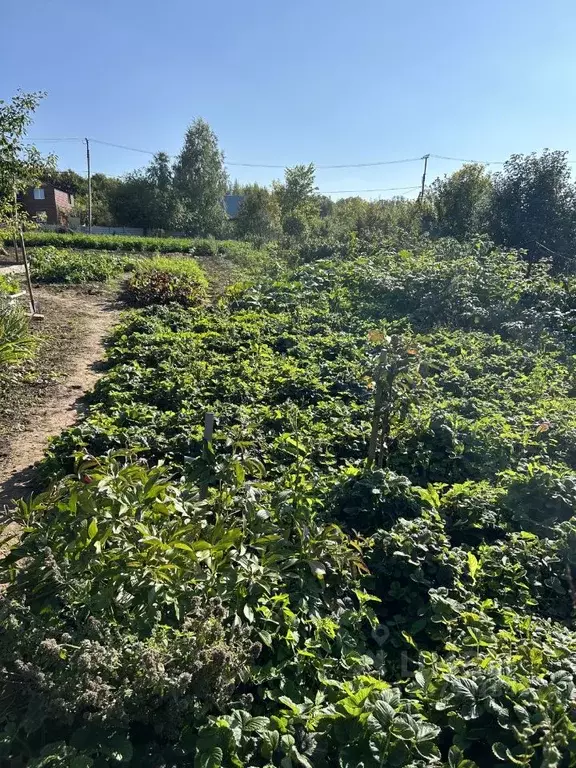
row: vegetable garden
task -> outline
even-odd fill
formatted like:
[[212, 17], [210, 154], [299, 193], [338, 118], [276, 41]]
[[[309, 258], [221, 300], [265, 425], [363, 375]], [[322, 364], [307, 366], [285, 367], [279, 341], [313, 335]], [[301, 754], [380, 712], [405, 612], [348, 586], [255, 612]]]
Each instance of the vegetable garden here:
[[[203, 276], [192, 259], [181, 291], [165, 287], [161, 261], [135, 272], [132, 301], [142, 307], [126, 314], [110, 340], [107, 374], [98, 382], [83, 420], [54, 440], [41, 469], [51, 486], [18, 509], [24, 531], [0, 569], [0, 762], [41, 766], [185, 766], [253, 768], [391, 766], [464, 768], [525, 765], [562, 768], [576, 765], [575, 670], [576, 543], [575, 281], [552, 278], [542, 266], [527, 272], [516, 254], [494, 250], [488, 243], [437, 242], [413, 252], [349, 245], [347, 252], [286, 270], [281, 279], [239, 283], [209, 303]], [[216, 418], [214, 435], [204, 433], [207, 412]]]

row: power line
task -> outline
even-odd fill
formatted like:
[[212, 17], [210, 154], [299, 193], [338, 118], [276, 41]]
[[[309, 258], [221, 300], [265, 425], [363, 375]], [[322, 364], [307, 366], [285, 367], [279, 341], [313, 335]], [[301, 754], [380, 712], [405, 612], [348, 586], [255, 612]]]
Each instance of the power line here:
[[459, 162], [480, 164], [487, 165], [504, 164], [504, 161], [488, 161], [459, 158], [454, 157], [431, 154], [430, 157], [437, 159]]
[[343, 194], [348, 193], [371, 192], [398, 191], [405, 191], [418, 189], [420, 187], [417, 185], [415, 186], [403, 187], [381, 188], [364, 189], [346, 190], [339, 190], [325, 191], [321, 194]]
[[90, 141], [103, 145], [109, 146], [131, 151], [137, 152], [154, 156], [156, 152], [140, 149], [124, 145], [117, 144], [92, 138]]
[[[390, 160], [384, 160], [360, 163], [355, 163], [322, 165], [314, 165], [319, 170], [373, 167], [397, 164], [403, 164], [421, 161], [425, 157], [423, 156]], [[503, 165], [506, 161], [490, 161], [439, 155], [430, 153], [429, 158], [456, 162], [475, 163], [485, 165]], [[284, 164], [272, 164], [225, 161], [224, 165], [239, 167], [279, 169], [283, 170], [288, 166]], [[158, 153], [152, 151], [92, 138], [89, 141], [103, 145], [153, 156]], [[84, 141], [81, 137], [70, 137], [42, 138], [25, 139], [26, 142], [44, 141], [49, 142]], [[576, 160], [567, 162], [576, 165]]]
[[27, 138], [23, 140], [28, 143], [33, 142], [41, 141], [54, 142], [79, 141], [84, 141], [84, 139], [77, 137], [71, 137], [67, 138]]

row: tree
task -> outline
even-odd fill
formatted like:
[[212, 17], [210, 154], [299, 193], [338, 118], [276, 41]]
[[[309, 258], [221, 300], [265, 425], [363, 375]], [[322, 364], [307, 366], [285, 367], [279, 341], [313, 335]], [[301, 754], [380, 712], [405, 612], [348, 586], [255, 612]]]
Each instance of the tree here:
[[158, 152], [145, 171], [145, 177], [151, 189], [151, 204], [148, 227], [165, 230], [173, 228], [174, 224], [175, 203], [173, 170], [171, 166], [169, 156], [163, 152]]
[[273, 187], [280, 209], [283, 232], [288, 235], [297, 238], [302, 238], [309, 232], [312, 226], [318, 222], [320, 215], [320, 208], [315, 181], [315, 168], [313, 164], [299, 165], [286, 169], [284, 183], [274, 182]]
[[545, 150], [541, 155], [512, 155], [505, 163], [502, 171], [495, 175], [489, 211], [489, 233], [497, 243], [526, 250], [529, 264], [544, 258], [551, 259], [556, 270], [567, 269], [574, 270], [576, 251], [576, 188], [572, 180], [566, 152]]
[[128, 174], [120, 180], [120, 182], [114, 190], [109, 203], [111, 215], [115, 223], [119, 225], [146, 228], [150, 226], [149, 222], [151, 214], [153, 195], [152, 189], [143, 171], [138, 170]]
[[187, 129], [183, 148], [174, 166], [174, 188], [176, 195], [176, 211], [177, 225], [189, 234], [196, 236], [218, 235], [225, 227], [226, 217], [223, 201], [227, 189], [228, 179], [224, 166], [223, 153], [219, 150], [217, 138], [207, 122], [199, 118]]
[[51, 184], [56, 188], [79, 197], [87, 195], [88, 187], [87, 178], [70, 169], [65, 170], [53, 170], [47, 173], [43, 177], [43, 181]]
[[449, 236], [463, 240], [484, 230], [486, 225], [486, 214], [492, 187], [491, 178], [482, 164], [468, 163], [449, 176], [434, 181], [429, 194], [433, 207], [433, 219], [429, 224], [432, 233], [438, 236]]
[[145, 169], [132, 172], [125, 176], [114, 191], [110, 204], [113, 217], [118, 224], [141, 227], [145, 229], [164, 230], [172, 228], [174, 215], [174, 201], [173, 176], [169, 158], [165, 153], [161, 152], [156, 154], [150, 164]]
[[[42, 156], [38, 149], [25, 143], [26, 130], [32, 121], [32, 116], [44, 94], [40, 92], [34, 93], [17, 92], [10, 102], [0, 101], [0, 224], [11, 229], [15, 224], [14, 194], [23, 191], [39, 182], [46, 173], [55, 167], [55, 156]], [[20, 216], [25, 215], [20, 210]]]
[[243, 198], [235, 222], [235, 229], [238, 237], [259, 242], [263, 242], [274, 239], [279, 235], [281, 230], [280, 221], [280, 211], [278, 203], [275, 197], [268, 189], [257, 184], [244, 186]]

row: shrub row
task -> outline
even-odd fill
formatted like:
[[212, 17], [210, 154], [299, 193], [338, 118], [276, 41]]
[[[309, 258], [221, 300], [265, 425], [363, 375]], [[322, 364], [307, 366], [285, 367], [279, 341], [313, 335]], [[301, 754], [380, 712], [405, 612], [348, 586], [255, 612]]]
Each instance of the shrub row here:
[[[223, 256], [239, 264], [252, 260], [258, 252], [248, 243], [237, 241], [219, 241], [211, 239], [178, 238], [160, 237], [147, 237], [120, 235], [92, 235], [81, 233], [65, 233], [36, 231], [25, 232], [26, 244], [32, 246], [52, 246], [63, 248], [131, 252], [172, 253], [190, 253], [199, 257]], [[2, 238], [0, 232], [0, 240], [10, 244], [7, 238]]]

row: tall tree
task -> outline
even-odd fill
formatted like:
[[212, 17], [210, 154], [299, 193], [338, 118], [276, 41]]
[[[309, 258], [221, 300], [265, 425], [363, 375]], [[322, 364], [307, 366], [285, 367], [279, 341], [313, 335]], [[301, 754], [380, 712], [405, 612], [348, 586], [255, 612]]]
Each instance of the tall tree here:
[[86, 196], [88, 187], [87, 178], [70, 169], [65, 170], [56, 170], [46, 173], [43, 178], [43, 181], [48, 182], [58, 189], [67, 192], [76, 196]]
[[218, 235], [225, 226], [226, 218], [223, 201], [227, 189], [228, 179], [224, 164], [224, 157], [218, 146], [217, 138], [207, 122], [198, 117], [187, 130], [183, 147], [174, 167], [174, 188], [176, 196], [176, 209], [177, 225], [189, 234], [197, 236]]
[[168, 155], [162, 152], [156, 154], [151, 162], [146, 168], [129, 173], [120, 182], [113, 192], [110, 202], [110, 206], [115, 222], [120, 225], [141, 227], [147, 230], [166, 230], [172, 228], [174, 212], [174, 195], [172, 170]]
[[157, 152], [144, 173], [151, 191], [151, 206], [148, 219], [148, 226], [154, 229], [167, 230], [173, 228], [174, 224], [175, 202], [173, 170], [171, 166], [169, 156], [164, 152]]
[[278, 203], [275, 197], [268, 189], [257, 184], [244, 186], [243, 197], [235, 222], [235, 230], [238, 237], [260, 242], [264, 242], [276, 238], [281, 233], [280, 220], [280, 211]]
[[138, 170], [130, 173], [123, 177], [113, 191], [109, 203], [112, 217], [116, 225], [149, 228], [153, 197], [153, 190], [143, 171]]
[[465, 239], [486, 229], [486, 217], [492, 186], [491, 178], [482, 164], [468, 163], [449, 176], [434, 181], [429, 194], [433, 207], [433, 221], [429, 223], [433, 234]]
[[489, 232], [496, 242], [516, 248], [526, 249], [530, 264], [543, 258], [552, 260], [556, 269], [576, 269], [576, 186], [572, 180], [566, 152], [545, 150], [542, 154], [512, 155], [505, 163], [502, 171], [495, 175], [489, 214]]
[[308, 165], [299, 165], [286, 169], [284, 182], [274, 182], [273, 187], [280, 208], [283, 230], [288, 236], [301, 237], [308, 233], [313, 225], [319, 222], [320, 208], [319, 198], [315, 184], [315, 168], [313, 164]]
[[44, 94], [40, 92], [34, 93], [17, 92], [10, 102], [0, 100], [0, 223], [8, 227], [14, 220], [14, 192], [18, 193], [39, 182], [45, 174], [55, 168], [55, 156], [42, 156], [38, 149], [25, 143], [26, 132], [32, 121], [32, 116]]

